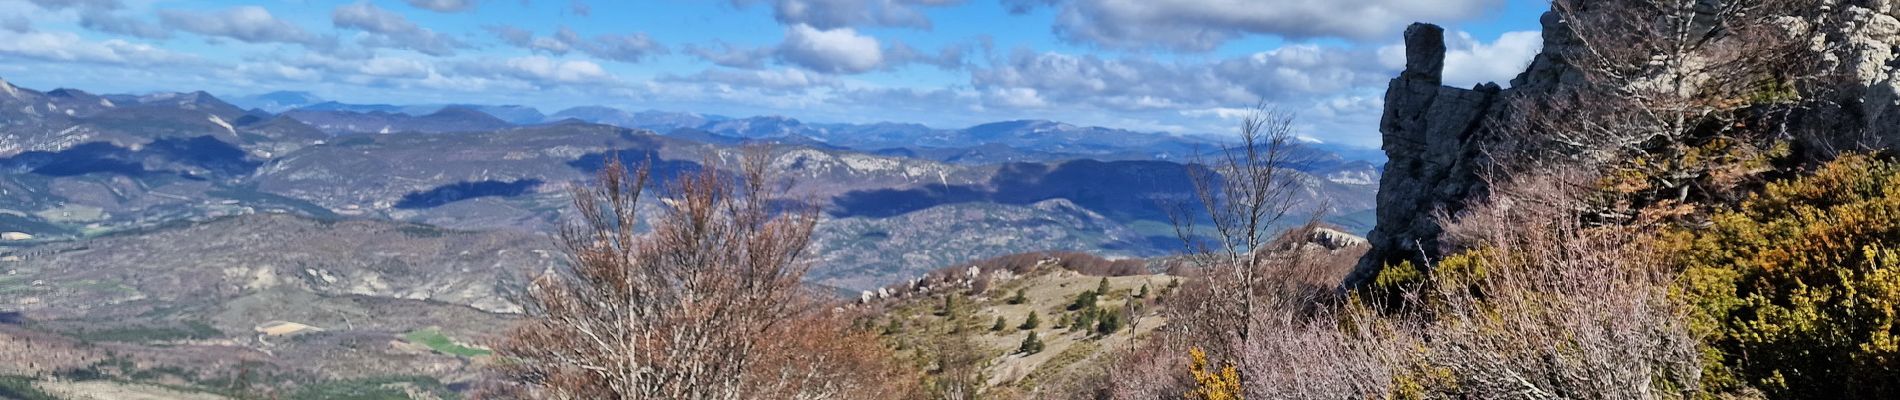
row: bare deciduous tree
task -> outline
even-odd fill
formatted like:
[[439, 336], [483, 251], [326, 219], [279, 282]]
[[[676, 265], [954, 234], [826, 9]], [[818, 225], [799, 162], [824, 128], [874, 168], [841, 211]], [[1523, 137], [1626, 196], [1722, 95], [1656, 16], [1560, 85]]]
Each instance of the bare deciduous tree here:
[[1259, 302], [1283, 293], [1267, 293], [1289, 289], [1272, 283], [1283, 282], [1284, 272], [1267, 270], [1287, 263], [1269, 262], [1262, 250], [1292, 224], [1311, 226], [1312, 220], [1297, 220], [1298, 198], [1305, 186], [1294, 166], [1303, 160], [1292, 114], [1261, 104], [1242, 122], [1237, 143], [1216, 149], [1211, 158], [1199, 157], [1194, 163], [1203, 168], [1188, 168], [1195, 196], [1193, 205], [1171, 207], [1169, 216], [1187, 250], [1184, 257], [1200, 271], [1209, 294], [1203, 303], [1191, 305], [1206, 317], [1182, 323], [1200, 325], [1186, 328], [1226, 336], [1219, 341], [1228, 345], [1212, 349], [1215, 354], [1231, 355], [1232, 345], [1249, 341], [1256, 326], [1254, 319], [1268, 306]]
[[[1554, 0], [1551, 9], [1568, 29], [1547, 33], [1560, 36], [1545, 57], [1560, 57], [1569, 76], [1556, 85], [1528, 91], [1512, 102], [1512, 112], [1494, 125], [1505, 141], [1493, 147], [1493, 155], [1510, 169], [1608, 168], [1606, 178], [1617, 180], [1612, 189], [1628, 193], [1636, 208], [1656, 202], [1682, 203], [1703, 200], [1732, 200], [1733, 189], [1747, 177], [1766, 171], [1762, 162], [1778, 150], [1773, 145], [1794, 135], [1787, 117], [1801, 109], [1816, 107], [1826, 98], [1807, 93], [1826, 73], [1815, 45], [1815, 22], [1798, 18], [1818, 5], [1811, 1], [1610, 0], [1606, 1]], [[1625, 223], [1635, 217], [1631, 211], [1610, 208], [1596, 218]]]
[[531, 316], [494, 346], [498, 358], [495, 369], [502, 383], [492, 391], [499, 396], [558, 399], [825, 399], [874, 398], [891, 393], [893, 380], [881, 376], [884, 358], [864, 355], [847, 328], [804, 291], [800, 283], [809, 265], [801, 261], [817, 217], [810, 208], [781, 214], [772, 205], [768, 151], [749, 147], [733, 174], [722, 173], [708, 160], [701, 171], [687, 173], [663, 186], [654, 218], [643, 220], [638, 206], [649, 177], [646, 168], [630, 171], [617, 161], [609, 162], [593, 186], [576, 186], [572, 193], [581, 223], [564, 228], [560, 236], [570, 268], [535, 278], [523, 302]]

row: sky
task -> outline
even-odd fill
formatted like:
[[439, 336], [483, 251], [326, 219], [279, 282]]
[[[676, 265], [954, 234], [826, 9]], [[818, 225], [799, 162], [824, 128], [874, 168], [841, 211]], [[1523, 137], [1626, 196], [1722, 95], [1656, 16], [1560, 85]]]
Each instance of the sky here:
[[1171, 134], [1230, 134], [1247, 108], [1260, 103], [1295, 112], [1303, 136], [1330, 143], [1376, 148], [1384, 87], [1403, 65], [1402, 31], [1415, 20], [1447, 27], [1447, 85], [1505, 82], [1523, 70], [1540, 46], [1538, 18], [1548, 4], [1537, 0], [378, 0], [182, 1], [152, 0], [0, 0], [0, 79], [41, 91], [65, 86], [102, 94], [205, 90], [225, 98], [280, 91], [302, 91], [346, 103], [405, 104], [475, 103], [528, 105], [550, 114], [568, 107], [590, 105], [736, 116], [783, 115], [810, 122], [907, 122], [951, 129], [1000, 120], [1039, 119]]

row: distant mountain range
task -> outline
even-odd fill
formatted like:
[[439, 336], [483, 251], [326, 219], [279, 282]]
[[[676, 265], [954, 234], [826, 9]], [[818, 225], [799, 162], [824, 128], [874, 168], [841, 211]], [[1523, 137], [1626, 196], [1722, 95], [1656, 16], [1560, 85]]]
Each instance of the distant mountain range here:
[[[938, 129], [915, 124], [817, 124], [777, 116], [738, 118], [653, 111], [631, 112], [605, 107], [579, 107], [544, 116], [528, 107], [353, 105], [323, 101], [306, 93], [282, 92], [242, 98], [240, 107], [203, 92], [100, 96], [73, 89], [43, 91], [0, 85], [0, 211], [0, 231], [29, 233], [38, 242], [80, 239], [118, 232], [139, 232], [241, 214], [282, 213], [321, 219], [384, 220], [477, 231], [549, 232], [567, 217], [564, 184], [585, 179], [609, 157], [653, 162], [661, 175], [722, 165], [700, 165], [703, 160], [733, 160], [738, 145], [775, 144], [775, 162], [794, 183], [787, 195], [818, 202], [829, 217], [820, 227], [814, 282], [841, 288], [875, 287], [942, 266], [1024, 251], [1079, 250], [1110, 256], [1163, 256], [1177, 247], [1159, 204], [1192, 199], [1185, 161], [1214, 144], [1205, 139], [1031, 120], [999, 122], [958, 129]], [[1368, 228], [1379, 165], [1312, 145], [1299, 169], [1308, 177], [1305, 198], [1326, 204], [1329, 220], [1352, 231]]]
[[[242, 107], [289, 115], [333, 134], [367, 133], [472, 131], [497, 128], [488, 118], [465, 116], [418, 121], [448, 111], [459, 113], [477, 111], [509, 125], [529, 125], [576, 121], [655, 131], [667, 135], [726, 145], [757, 142], [825, 147], [877, 154], [966, 164], [1079, 159], [1116, 160], [1187, 160], [1218, 145], [1218, 138], [1176, 135], [1098, 127], [1086, 127], [1045, 120], [1026, 120], [993, 122], [960, 129], [938, 129], [919, 124], [887, 122], [866, 124], [810, 123], [779, 115], [742, 118], [658, 110], [630, 111], [604, 106], [578, 106], [546, 115], [528, 106], [452, 104], [424, 105], [350, 104], [327, 101], [304, 92], [274, 92], [240, 98], [234, 102]], [[1309, 146], [1345, 161], [1366, 161], [1375, 165], [1383, 162], [1382, 151], [1313, 143]]]

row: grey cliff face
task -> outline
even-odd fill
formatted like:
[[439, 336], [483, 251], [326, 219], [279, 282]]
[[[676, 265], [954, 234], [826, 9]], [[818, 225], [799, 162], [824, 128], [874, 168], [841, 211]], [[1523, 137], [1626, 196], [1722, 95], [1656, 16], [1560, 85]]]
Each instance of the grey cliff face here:
[[[1540, 95], [1592, 84], [1566, 56], [1584, 51], [1582, 42], [1557, 12], [1543, 14], [1544, 47], [1524, 73], [1513, 79], [1509, 90], [1490, 83], [1467, 89], [1441, 86], [1445, 52], [1442, 28], [1427, 24], [1416, 24], [1406, 30], [1407, 68], [1388, 86], [1380, 129], [1389, 160], [1377, 197], [1377, 224], [1368, 237], [1372, 247], [1345, 281], [1345, 287], [1357, 287], [1371, 282], [1385, 265], [1436, 259], [1442, 254], [1443, 220], [1456, 217], [1466, 204], [1487, 195], [1487, 185], [1481, 174], [1494, 165], [1485, 157], [1487, 147], [1501, 142], [1490, 121], [1506, 120], [1514, 102], [1537, 101]], [[1788, 34], [1811, 38], [1818, 69], [1826, 78], [1817, 81], [1818, 88], [1807, 88], [1815, 105], [1792, 116], [1789, 131], [1799, 151], [1796, 156], [1812, 160], [1826, 158], [1839, 151], [1900, 149], [1900, 0], [1826, 0], [1823, 6], [1784, 18]]]
[[1405, 31], [1407, 69], [1391, 82], [1385, 98], [1386, 107], [1380, 126], [1385, 151], [1389, 158], [1377, 198], [1377, 225], [1368, 238], [1373, 247], [1346, 281], [1351, 286], [1369, 282], [1384, 265], [1421, 257], [1436, 258], [1438, 249], [1435, 244], [1442, 231], [1435, 216], [1454, 214], [1462, 208], [1463, 200], [1479, 194], [1485, 189], [1477, 174], [1481, 161], [1480, 147], [1484, 122], [1489, 115], [1500, 110], [1498, 100], [1504, 91], [1495, 84], [1484, 84], [1471, 89], [1442, 86], [1445, 51], [1442, 28], [1428, 24], [1414, 24]]

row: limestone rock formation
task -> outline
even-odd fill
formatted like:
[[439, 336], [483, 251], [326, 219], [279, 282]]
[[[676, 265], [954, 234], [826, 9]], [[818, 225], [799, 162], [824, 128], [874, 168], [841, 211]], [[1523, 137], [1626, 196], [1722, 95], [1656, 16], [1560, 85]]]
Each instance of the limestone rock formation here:
[[[1377, 225], [1367, 237], [1372, 247], [1344, 283], [1353, 288], [1371, 282], [1385, 265], [1436, 259], [1442, 251], [1443, 220], [1456, 217], [1466, 204], [1487, 194], [1483, 173], [1494, 166], [1487, 156], [1501, 136], [1493, 122], [1506, 120], [1517, 102], [1537, 102], [1542, 95], [1592, 84], [1571, 58], [1588, 54], [1583, 41], [1557, 11], [1543, 15], [1543, 50], [1506, 90], [1490, 83], [1467, 89], [1441, 86], [1445, 52], [1442, 28], [1417, 23], [1405, 31], [1407, 68], [1389, 84], [1380, 128], [1388, 161], [1377, 198]], [[1823, 159], [1838, 151], [1900, 149], [1900, 0], [1811, 0], [1816, 6], [1787, 8], [1796, 14], [1776, 19], [1787, 33], [1807, 43], [1815, 78], [1799, 89], [1803, 96], [1801, 107], [1788, 117], [1787, 131], [1803, 159]], [[1589, 3], [1580, 3], [1580, 12], [1591, 12]]]
[[1497, 84], [1485, 84], [1469, 89], [1442, 86], [1445, 49], [1442, 27], [1426, 24], [1414, 24], [1405, 31], [1407, 69], [1389, 84], [1380, 130], [1388, 160], [1377, 198], [1377, 225], [1368, 237], [1373, 247], [1347, 281], [1350, 286], [1368, 281], [1386, 264], [1421, 257], [1436, 257], [1438, 236], [1443, 232], [1435, 216], [1458, 212], [1464, 200], [1484, 191], [1477, 174], [1481, 164], [1480, 133], [1487, 117], [1501, 109], [1497, 101], [1504, 93]]

